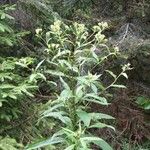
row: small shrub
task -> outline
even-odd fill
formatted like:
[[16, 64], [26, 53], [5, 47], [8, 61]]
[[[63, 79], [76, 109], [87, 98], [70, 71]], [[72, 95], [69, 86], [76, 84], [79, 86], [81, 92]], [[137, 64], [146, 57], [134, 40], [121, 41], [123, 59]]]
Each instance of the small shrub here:
[[141, 97], [138, 97], [136, 103], [144, 109], [146, 110], [150, 110], [150, 98], [147, 98], [143, 96], [139, 96]]
[[128, 65], [124, 66], [122, 72], [118, 76], [110, 71], [106, 71], [115, 79], [108, 87], [104, 87], [100, 79], [101, 75], [92, 73], [92, 68], [96, 66], [101, 64], [112, 56], [116, 56], [118, 52], [117, 49], [109, 49], [106, 44], [107, 41], [102, 33], [103, 29], [107, 28], [107, 23], [100, 23], [96, 26], [93, 27], [92, 31], [89, 31], [84, 24], [72, 23], [74, 24], [69, 26], [60, 21], [56, 21], [53, 25], [50, 26], [50, 30], [46, 34], [45, 39], [42, 34], [42, 29], [37, 29], [36, 32], [38, 37], [43, 40], [46, 47], [45, 52], [47, 53], [45, 63], [45, 71], [46, 76], [51, 76], [52, 82], [54, 86], [59, 87], [59, 89], [56, 94], [56, 99], [52, 99], [48, 102], [49, 106], [41, 115], [41, 119], [49, 117], [50, 118], [54, 118], [54, 120], [58, 120], [59, 125], [55, 132], [49, 139], [27, 146], [28, 150], [44, 147], [48, 145], [54, 145], [56, 150], [61, 149], [72, 150], [87, 149], [85, 150], [91, 149], [91, 144], [95, 144], [105, 150], [111, 150], [112, 148], [102, 139], [94, 135], [90, 132], [90, 129], [95, 128], [102, 128], [106, 127], [110, 128], [114, 130], [113, 127], [102, 122], [103, 119], [115, 119], [108, 115], [102, 113], [92, 112], [90, 111], [89, 106], [92, 102], [98, 105], [109, 105], [106, 99], [102, 94], [102, 93], [109, 88], [114, 87], [124, 88], [124, 86], [115, 84], [120, 76], [124, 76], [127, 78], [125, 71], [130, 68]]
[[20, 58], [6, 57], [2, 57], [4, 53], [6, 53], [5, 49], [6, 50], [7, 48], [8, 52], [13, 45], [18, 43], [20, 37], [21, 37], [25, 34], [22, 32], [15, 32], [15, 31], [12, 26], [11, 20], [15, 19], [13, 17], [9, 15], [10, 11], [16, 10], [15, 9], [15, 5], [1, 5], [0, 8], [0, 44], [2, 47], [0, 53], [1, 57], [0, 58], [0, 119], [3, 119], [9, 121], [14, 118], [17, 118], [19, 113], [21, 113], [18, 108], [19, 108], [20, 101], [27, 96], [29, 96], [33, 97], [33, 95], [29, 91], [34, 90], [32, 89], [36, 87], [32, 85], [29, 78], [27, 77], [31, 74], [31, 70], [30, 65], [32, 65], [34, 61], [35, 60], [29, 57], [18, 59]]
[[26, 68], [33, 63], [33, 59], [31, 58], [21, 58], [23, 59], [7, 58], [8, 59], [1, 58], [0, 63], [0, 105], [1, 109], [0, 110], [0, 119], [4, 119], [8, 121], [9, 121], [13, 118], [17, 118], [18, 117], [18, 113], [21, 113], [18, 109], [20, 101], [27, 96], [33, 97], [33, 94], [30, 92], [28, 91], [33, 91], [33, 89], [37, 86], [33, 86], [30, 82], [29, 78], [28, 77], [29, 75], [25, 73], [24, 68]]
[[29, 33], [27, 32], [20, 32], [16, 31], [14, 26], [13, 24], [14, 18], [9, 14], [11, 14], [10, 12], [15, 10], [15, 5], [1, 5], [0, 8], [0, 42], [1, 46], [5, 47], [6, 46], [14, 46], [12, 45], [17, 44], [18, 40], [23, 36], [27, 34]]
[[24, 148], [23, 147], [23, 145], [18, 143], [17, 142], [15, 139], [9, 137], [5, 137], [5, 138], [0, 137], [0, 149], [3, 150], [16, 150]]

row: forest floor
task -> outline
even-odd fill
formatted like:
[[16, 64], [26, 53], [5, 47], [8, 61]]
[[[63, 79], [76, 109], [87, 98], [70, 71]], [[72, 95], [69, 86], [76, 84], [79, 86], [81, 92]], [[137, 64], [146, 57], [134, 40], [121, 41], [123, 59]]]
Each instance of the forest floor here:
[[124, 150], [128, 149], [129, 150], [140, 149], [139, 145], [143, 145], [148, 142], [148, 145], [145, 145], [146, 148], [150, 146], [148, 141], [150, 140], [150, 112], [145, 111], [136, 104], [137, 97], [141, 96], [150, 97], [150, 88], [145, 85], [142, 83], [138, 83], [134, 81], [128, 81], [126, 89], [121, 89], [116, 91], [115, 94], [114, 99], [108, 107], [101, 107], [94, 105], [92, 107], [93, 110], [97, 110], [98, 112], [102, 112], [110, 115], [114, 117], [115, 119], [115, 123], [114, 125], [117, 130], [115, 132], [109, 129], [104, 129], [96, 131], [92, 131], [97, 134], [105, 137], [107, 141], [111, 142], [115, 150]]

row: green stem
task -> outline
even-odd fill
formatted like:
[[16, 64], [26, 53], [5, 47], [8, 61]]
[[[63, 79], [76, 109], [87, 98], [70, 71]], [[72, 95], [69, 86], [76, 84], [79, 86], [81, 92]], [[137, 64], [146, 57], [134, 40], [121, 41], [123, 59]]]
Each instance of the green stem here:
[[77, 121], [76, 110], [76, 106], [75, 101], [76, 100], [72, 99], [71, 104], [71, 109], [70, 116], [71, 114], [70, 118], [71, 116], [73, 130], [75, 131], [77, 126]]

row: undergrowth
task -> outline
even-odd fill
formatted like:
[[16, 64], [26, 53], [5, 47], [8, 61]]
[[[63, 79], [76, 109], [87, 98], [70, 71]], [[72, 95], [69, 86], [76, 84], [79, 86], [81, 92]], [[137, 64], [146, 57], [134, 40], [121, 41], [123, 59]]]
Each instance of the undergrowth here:
[[50, 30], [45, 33], [45, 37], [43, 36], [42, 29], [37, 29], [36, 31], [37, 35], [43, 42], [46, 47], [45, 51], [47, 54], [47, 58], [40, 63], [41, 66], [44, 62], [46, 67], [44, 71], [45, 75], [50, 75], [52, 80], [50, 80], [52, 85], [57, 87], [60, 90], [55, 94], [56, 98], [48, 101], [49, 106], [48, 109], [42, 112], [40, 120], [47, 117], [53, 118], [58, 120], [61, 124], [57, 130], [55, 129], [53, 134], [49, 139], [33, 144], [29, 145], [26, 149], [35, 149], [41, 147], [58, 144], [58, 146], [56, 145], [54, 149], [63, 149], [70, 149], [74, 150], [85, 149], [91, 149], [91, 143], [95, 144], [103, 149], [112, 149], [105, 141], [91, 133], [89, 129], [96, 128], [102, 128], [106, 127], [110, 128], [114, 130], [115, 129], [111, 126], [101, 122], [101, 120], [106, 119], [115, 119], [108, 115], [102, 113], [90, 112], [89, 107], [90, 103], [95, 103], [101, 105], [109, 105], [103, 93], [110, 88], [116, 87], [119, 88], [125, 88], [125, 86], [116, 84], [117, 81], [120, 76], [128, 77], [125, 71], [129, 69], [129, 65], [125, 65], [122, 69], [122, 72], [117, 76], [112, 72], [108, 70], [105, 71], [115, 79], [108, 87], [104, 87], [100, 79], [101, 75], [97, 74], [92, 74], [92, 68], [97, 65], [101, 66], [103, 62], [111, 57], [116, 57], [118, 52], [117, 49], [110, 49], [106, 44], [107, 41], [102, 33], [103, 30], [107, 28], [107, 23], [99, 23], [96, 27], [95, 25], [91, 31], [88, 30], [84, 24], [73, 23], [72, 25], [67, 25], [62, 22], [58, 20], [54, 22], [54, 24], [50, 26]]
[[[95, 133], [95, 131], [101, 132], [108, 129], [112, 133], [118, 133], [118, 129], [115, 129], [112, 124], [117, 122], [114, 117], [101, 112], [101, 110], [96, 110], [92, 109], [93, 105], [97, 108], [109, 108], [110, 103], [113, 98], [114, 93], [110, 94], [109, 92], [115, 92], [111, 89], [126, 88], [124, 85], [120, 84], [124, 78], [128, 79], [127, 71], [131, 70], [130, 64], [123, 65], [121, 69], [117, 66], [118, 70], [114, 72], [110, 69], [105, 69], [104, 65], [114, 66], [113, 61], [119, 56], [123, 57], [118, 48], [119, 45], [112, 46], [109, 42], [111, 42], [111, 37], [108, 41], [104, 34], [109, 31], [107, 22], [102, 22], [92, 27], [89, 24], [96, 24], [93, 22], [86, 25], [72, 21], [77, 17], [82, 20], [78, 14], [87, 15], [91, 15], [94, 8], [99, 2], [95, 0], [85, 0], [81, 1], [73, 0], [60, 0], [59, 2], [51, 0], [18, 0], [16, 3], [20, 12], [27, 13], [33, 20], [31, 30], [29, 23], [26, 24], [31, 32], [25, 32], [21, 30], [23, 26], [18, 28], [14, 17], [10, 14], [15, 11], [16, 5], [1, 5], [0, 8], [0, 96], [0, 149], [5, 150], [11, 150], [24, 149], [28, 150], [35, 149], [41, 149], [48, 150], [52, 149], [61, 150], [90, 150], [95, 149], [112, 150], [114, 145], [107, 138], [105, 142], [103, 135]], [[148, 15], [147, 10], [149, 8], [148, 1], [138, 2], [135, 5], [118, 0], [117, 2], [109, 1], [101, 15], [109, 14], [105, 11], [113, 6], [112, 11], [116, 8], [116, 12], [120, 13], [128, 10], [127, 6], [131, 7], [133, 5], [133, 9], [138, 16], [146, 19]], [[135, 140], [137, 143], [130, 142], [123, 137], [120, 141], [121, 149], [141, 149], [149, 147], [149, 143], [138, 143], [138, 139], [142, 139], [139, 134], [135, 134], [140, 136]], [[136, 100], [136, 108], [144, 110], [147, 114], [150, 106], [149, 98], [139, 94]], [[132, 36], [129, 31], [133, 32], [132, 23], [127, 23], [126, 26], [121, 27], [120, 30], [129, 29], [125, 32], [121, 32], [121, 44], [128, 36]], [[132, 14], [127, 14], [126, 19], [132, 21]], [[24, 56], [16, 54], [22, 50], [26, 51]], [[146, 65], [149, 55], [146, 55]], [[105, 2], [101, 1], [101, 5], [105, 5]], [[126, 45], [126, 49], [129, 49], [130, 45]], [[129, 126], [131, 129], [138, 126], [138, 124], [133, 127]], [[145, 70], [145, 62], [143, 61], [143, 65]], [[38, 24], [39, 28], [35, 30]], [[145, 57], [142, 52], [142, 58]], [[96, 22], [100, 20], [96, 18]]]

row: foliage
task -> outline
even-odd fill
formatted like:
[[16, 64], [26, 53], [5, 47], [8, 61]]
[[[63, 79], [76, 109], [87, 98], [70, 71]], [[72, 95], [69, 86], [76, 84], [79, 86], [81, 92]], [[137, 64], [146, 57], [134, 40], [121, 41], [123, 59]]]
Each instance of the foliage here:
[[8, 14], [8, 12], [14, 10], [15, 8], [15, 6], [14, 5], [10, 6], [6, 5], [1, 5], [0, 8], [0, 44], [12, 46], [16, 41], [16, 34], [15, 34], [13, 29], [11, 27], [9, 23], [10, 20], [14, 19], [13, 17]]
[[[122, 80], [117, 80], [121, 77], [128, 78], [126, 71], [131, 69], [129, 64], [123, 66], [121, 72], [118, 66], [123, 62], [118, 61], [118, 54], [124, 56], [118, 52], [118, 48], [124, 48], [128, 54], [128, 49], [132, 50], [134, 56], [134, 49], [149, 36], [149, 29], [145, 24], [149, 22], [149, 12], [150, 4], [149, 0], [140, 0], [136, 1], [128, 0], [111, 0], [107, 1], [89, 0], [11, 0], [0, 3], [0, 90], [0, 133], [4, 137], [0, 137], [0, 149], [4, 150], [8, 149], [23, 149], [22, 145], [18, 144], [15, 140], [20, 141], [25, 145], [35, 140], [35, 143], [27, 145], [26, 149], [38, 149], [77, 150], [82, 149], [86, 150], [95, 148], [107, 150], [112, 149], [108, 143], [102, 139], [103, 137], [94, 132], [98, 130], [101, 134], [101, 128], [109, 128], [109, 130], [115, 130], [111, 123], [114, 118], [110, 116], [93, 109], [93, 104], [103, 109], [107, 107], [112, 98], [109, 92], [113, 92], [110, 88], [127, 88], [123, 85], [119, 84]], [[142, 76], [146, 82], [148, 75], [149, 58], [148, 47], [144, 51], [140, 48], [141, 53], [137, 53], [140, 64], [135, 62], [135, 65], [140, 74], [138, 74], [141, 82]], [[148, 145], [144, 145], [132, 142], [128, 144], [128, 138], [126, 143], [114, 142], [120, 145], [122, 149], [136, 149], [149, 147]], [[139, 96], [136, 101], [139, 106], [147, 111], [150, 107], [149, 98], [145, 96]], [[108, 24], [103, 22], [89, 29], [83, 24], [74, 23], [73, 20], [78, 20], [87, 22], [87, 26], [103, 20], [108, 20], [113, 27], [107, 30]], [[32, 34], [37, 26], [41, 27], [36, 30], [36, 38], [31, 34], [23, 40], [19, 40], [29, 32], [23, 32], [18, 30], [27, 29], [22, 24], [26, 25]], [[133, 132], [132, 121], [121, 133], [123, 137], [129, 127]], [[104, 33], [108, 36], [112, 36], [108, 44]], [[2, 3], [12, 3], [16, 3], [16, 5], [5, 5]], [[40, 109], [44, 110], [40, 114], [40, 118], [37, 124]], [[20, 54], [22, 50], [25, 50], [25, 55]], [[114, 58], [116, 58], [119, 64], [114, 63]], [[115, 74], [110, 68], [117, 69]], [[119, 47], [106, 46], [113, 44]], [[64, 25], [63, 19], [68, 23]], [[23, 57], [28, 54], [31, 57]], [[118, 29], [114, 36], [112, 34]], [[126, 43], [121, 43], [127, 39]], [[121, 120], [120, 117], [116, 124]], [[88, 17], [92, 15], [93, 19]], [[144, 28], [138, 28], [139, 25]], [[23, 23], [19, 20], [23, 19]], [[50, 25], [54, 20], [54, 24]], [[38, 89], [35, 94], [36, 87]], [[133, 135], [130, 139], [134, 139]], [[39, 44], [36, 43], [39, 39]], [[8, 50], [9, 54], [5, 51]]]
[[90, 8], [91, 10], [92, 4], [93, 4], [95, 0], [61, 0], [58, 2], [54, 0], [52, 0], [50, 1], [52, 8], [53, 6], [54, 11], [58, 12], [60, 16], [67, 18], [73, 19], [70, 17], [74, 17], [72, 16], [76, 15], [77, 11], [79, 10], [85, 13], [89, 13]]
[[[101, 122], [102, 119], [115, 119], [108, 115], [94, 112], [90, 112], [89, 106], [92, 102], [101, 105], [108, 105], [106, 98], [102, 94], [105, 90], [111, 87], [116, 87], [125, 88], [121, 85], [116, 85], [117, 80], [121, 76], [127, 77], [125, 71], [129, 69], [128, 65], [123, 67], [123, 70], [120, 75], [117, 76], [110, 71], [106, 71], [115, 78], [111, 85], [105, 88], [100, 80], [101, 75], [95, 74], [92, 73], [92, 68], [96, 65], [101, 65], [103, 61], [117, 55], [118, 51], [115, 49], [110, 50], [105, 44], [107, 41], [102, 33], [103, 30], [107, 28], [107, 23], [100, 23], [96, 26], [93, 27], [92, 31], [90, 31], [86, 28], [84, 24], [73, 23], [73, 25], [67, 25], [60, 21], [56, 21], [53, 25], [50, 26], [50, 30], [46, 34], [46, 39], [43, 38], [42, 33], [42, 29], [37, 29], [36, 32], [38, 37], [43, 40], [46, 47], [45, 52], [46, 50], [48, 56], [46, 60], [47, 66], [45, 69], [46, 74], [54, 77], [60, 80], [57, 82], [53, 81], [53, 84], [58, 87], [59, 86], [61, 91], [56, 94], [56, 99], [48, 101], [49, 107], [41, 115], [41, 119], [48, 117], [53, 118], [57, 120], [62, 124], [59, 131], [56, 130], [52, 137], [46, 140], [28, 146], [27, 149], [34, 149], [45, 146], [50, 145], [61, 144], [64, 148], [72, 150], [73, 149], [91, 149], [91, 143], [95, 144], [103, 149], [108, 150], [112, 149], [104, 140], [96, 136], [89, 132], [89, 129], [96, 128], [102, 128], [106, 127], [115, 129], [111, 126]], [[59, 147], [55, 146], [59, 149]]]
[[150, 99], [143, 96], [139, 96], [141, 97], [138, 97], [136, 103], [140, 105], [143, 109], [148, 110], [150, 109]]
[[5, 119], [8, 121], [14, 117], [15, 118], [17, 118], [19, 116], [16, 114], [20, 113], [17, 107], [19, 105], [19, 101], [27, 96], [33, 97], [33, 93], [32, 95], [29, 91], [33, 90], [34, 86], [30, 83], [28, 78], [28, 74], [25, 73], [26, 70], [23, 70], [22, 67], [26, 68], [33, 63], [33, 59], [29, 58], [16, 59], [14, 58], [6, 58], [8, 59], [1, 58], [0, 63], [0, 81], [1, 85], [0, 86], [0, 108], [1, 106], [0, 113], [0, 117], [1, 119]]
[[3, 150], [17, 150], [22, 148], [24, 146], [21, 144], [17, 143], [15, 139], [9, 137], [5, 137], [5, 138], [0, 137], [0, 149]]
[[[20, 111], [18, 110], [19, 102], [26, 96], [24, 95], [33, 97], [33, 95], [29, 91], [36, 87], [31, 85], [29, 78], [28, 77], [31, 72], [30, 66], [33, 64], [34, 61], [35, 60], [29, 57], [25, 58], [21, 58], [5, 57], [0, 57], [0, 109], [0, 119], [4, 119], [8, 121], [9, 121], [13, 118], [17, 118]], [[15, 8], [14, 4], [13, 6], [5, 5], [1, 5], [0, 8], [0, 43], [2, 47], [0, 54], [3, 56], [4, 47], [8, 49], [13, 45], [18, 43], [18, 38], [23, 36], [24, 34], [23, 32], [19, 32], [15, 33], [15, 30], [11, 27], [12, 23], [8, 21], [14, 19], [10, 14], [9, 16], [9, 11], [13, 11]]]
[[29, 33], [27, 32], [17, 32], [15, 31], [15, 27], [13, 27], [13, 23], [14, 19], [10, 14], [10, 12], [15, 10], [15, 5], [0, 5], [0, 41], [1, 47], [3, 44], [3, 48], [5, 46], [12, 46], [17, 43], [19, 39], [27, 34]]
[[34, 23], [33, 24], [35, 28], [36, 25], [41, 26], [43, 27], [47, 25], [48, 26], [50, 22], [53, 22], [54, 18], [60, 18], [57, 12], [54, 12], [49, 0], [37, 0], [39, 1], [35, 0], [19, 0], [18, 3], [19, 7], [25, 11], [25, 13], [30, 14], [30, 15], [32, 18]]

